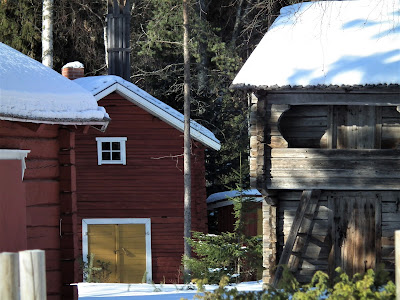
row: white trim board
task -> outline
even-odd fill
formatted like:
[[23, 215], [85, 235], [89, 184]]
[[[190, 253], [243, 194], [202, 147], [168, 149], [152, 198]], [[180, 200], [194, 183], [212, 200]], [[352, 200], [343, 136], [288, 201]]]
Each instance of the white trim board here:
[[128, 224], [145, 224], [146, 242], [146, 279], [147, 283], [152, 283], [152, 265], [151, 242], [151, 218], [97, 218], [95, 219], [82, 219], [82, 251], [83, 261], [87, 263], [88, 253], [88, 225], [105, 225]]
[[[87, 77], [76, 79], [76, 83], [89, 90], [98, 101], [112, 93], [115, 92], [122, 96], [151, 114], [159, 118], [173, 127], [183, 132], [184, 126], [183, 115], [171, 107], [170, 107], [163, 103], [161, 107], [155, 103], [160, 101], [146, 92], [142, 90], [133, 84], [114, 75], [112, 79], [110, 76], [101, 76]], [[203, 126], [192, 120], [191, 121], [191, 137], [210, 148], [217, 150], [221, 148], [219, 140], [207, 129]], [[100, 83], [93, 88], [88, 84], [92, 79], [95, 80], [101, 77], [105, 78], [104, 82]]]
[[30, 150], [10, 149], [0, 149], [0, 160], [21, 160], [22, 174], [22, 179], [23, 181], [24, 174], [26, 167], [25, 159], [27, 156], [31, 151]]
[[[140, 95], [130, 90], [124, 86], [117, 82], [97, 95], [94, 95], [98, 101], [103, 98], [107, 95], [115, 91], [122, 96], [129, 99], [133, 103], [164, 121], [175, 128], [183, 132], [184, 128], [184, 123], [180, 120], [148, 101]], [[220, 146], [219, 142], [211, 139], [199, 131], [195, 129], [193, 125], [193, 121], [190, 122], [192, 123], [191, 130], [191, 137], [215, 150], [219, 150]]]

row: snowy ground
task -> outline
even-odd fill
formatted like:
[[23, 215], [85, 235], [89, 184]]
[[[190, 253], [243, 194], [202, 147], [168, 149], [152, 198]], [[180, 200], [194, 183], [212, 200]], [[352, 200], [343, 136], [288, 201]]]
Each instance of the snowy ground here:
[[[110, 299], [124, 300], [132, 299], [136, 300], [145, 299], [155, 299], [178, 300], [182, 298], [187, 299], [193, 299], [197, 292], [195, 285], [190, 286], [194, 289], [188, 289], [188, 285], [178, 284], [176, 285], [170, 284], [121, 284], [92, 283], [78, 283], [79, 300], [112, 300]], [[251, 282], [241, 283], [237, 285], [227, 287], [230, 288], [236, 287], [239, 291], [258, 291], [262, 290], [262, 284], [260, 280], [259, 282]], [[217, 288], [217, 285], [206, 285], [206, 290], [211, 291]]]

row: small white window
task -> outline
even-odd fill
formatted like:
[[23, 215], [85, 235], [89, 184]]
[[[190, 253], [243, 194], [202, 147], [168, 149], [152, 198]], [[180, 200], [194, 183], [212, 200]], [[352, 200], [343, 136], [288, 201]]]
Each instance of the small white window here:
[[127, 138], [125, 137], [96, 137], [98, 153], [98, 165], [107, 164], [121, 164], [126, 165], [126, 146], [125, 146]]

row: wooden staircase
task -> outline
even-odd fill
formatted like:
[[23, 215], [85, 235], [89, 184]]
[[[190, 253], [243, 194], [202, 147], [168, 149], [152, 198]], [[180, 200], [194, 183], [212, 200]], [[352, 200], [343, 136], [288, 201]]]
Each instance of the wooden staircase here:
[[304, 190], [301, 196], [300, 202], [298, 207], [287, 239], [281, 256], [279, 262], [272, 285], [276, 288], [282, 276], [283, 270], [282, 266], [287, 265], [289, 269], [293, 273], [297, 271], [302, 253], [302, 250], [307, 243], [312, 231], [312, 224], [320, 196], [321, 192], [320, 190]]

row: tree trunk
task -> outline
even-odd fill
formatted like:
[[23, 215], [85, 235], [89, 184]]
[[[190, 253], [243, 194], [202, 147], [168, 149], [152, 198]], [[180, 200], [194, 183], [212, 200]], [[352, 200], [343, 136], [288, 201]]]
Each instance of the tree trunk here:
[[233, 46], [236, 46], [236, 41], [239, 35], [240, 27], [242, 16], [242, 12], [243, 0], [239, 0], [237, 3], [236, 15], [235, 20], [232, 36], [232, 38], [231, 42]]
[[[198, 84], [198, 94], [202, 96], [207, 96], [208, 92], [208, 63], [207, 50], [206, 37], [203, 30], [199, 39], [199, 47], [198, 49], [200, 58], [198, 66], [198, 74], [197, 78]], [[205, 3], [205, 0], [198, 0], [196, 6], [200, 21], [200, 25], [203, 26], [207, 21], [206, 16], [208, 9], [208, 3]]]
[[47, 66], [53, 69], [53, 6], [54, 0], [43, 0], [42, 17], [42, 63]]
[[[183, 39], [184, 69], [184, 240], [184, 255], [185, 259], [191, 258], [191, 248], [187, 240], [191, 235], [191, 149], [190, 126], [190, 60], [188, 44], [189, 40], [189, 32], [188, 9], [187, 0], [183, 0], [183, 26], [184, 30]], [[184, 263], [184, 279], [186, 284], [190, 281], [190, 271], [186, 262]]]

